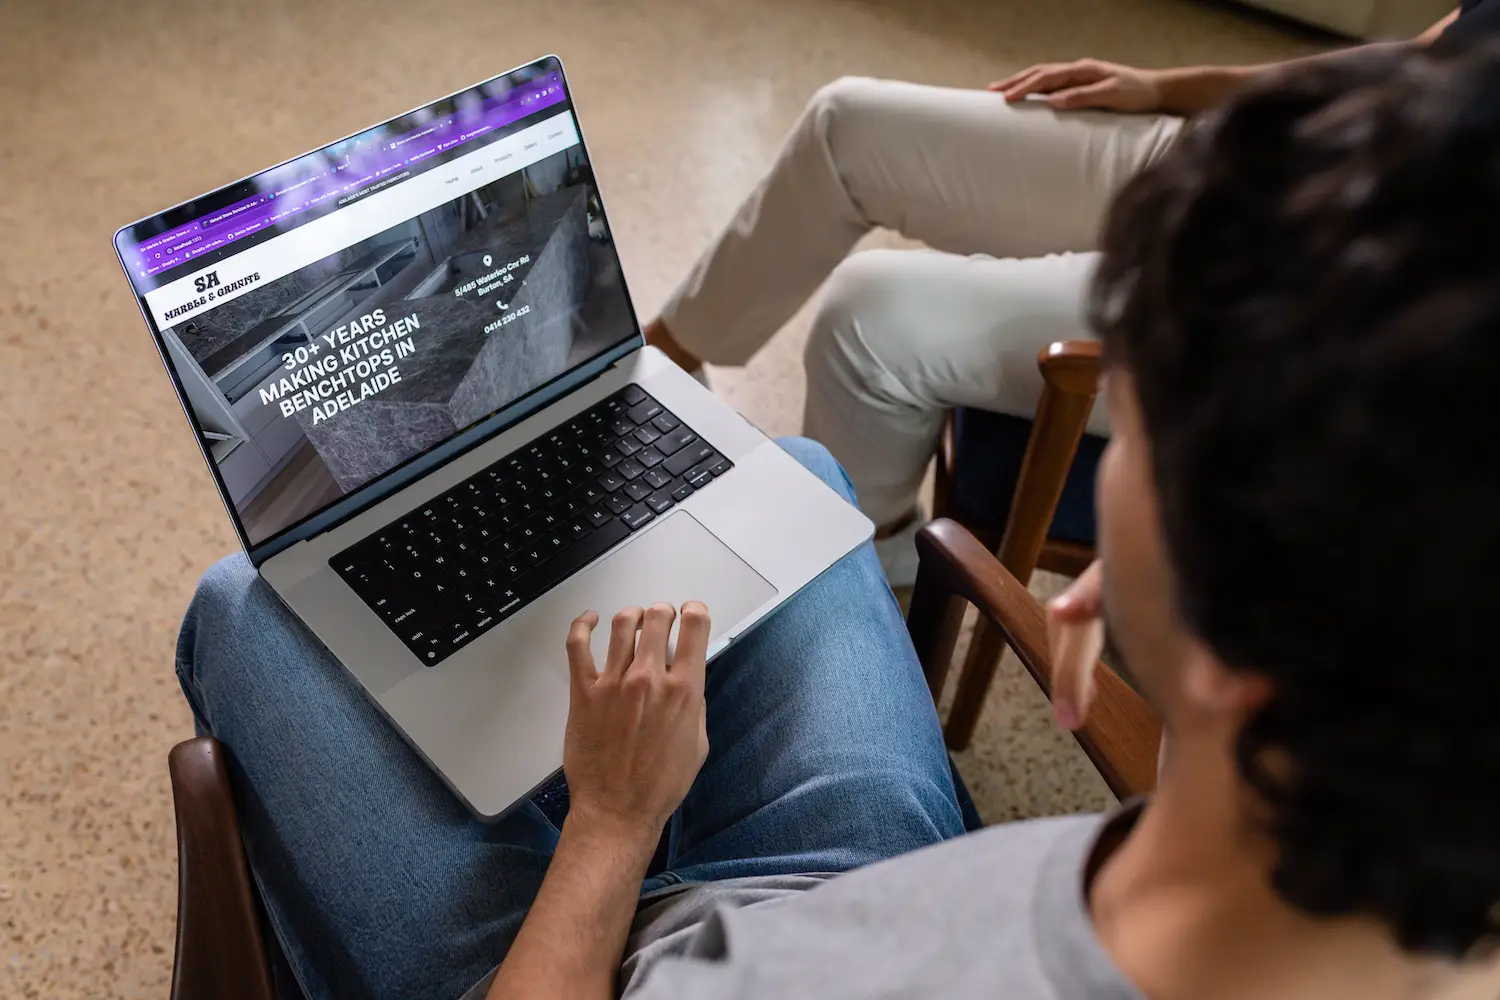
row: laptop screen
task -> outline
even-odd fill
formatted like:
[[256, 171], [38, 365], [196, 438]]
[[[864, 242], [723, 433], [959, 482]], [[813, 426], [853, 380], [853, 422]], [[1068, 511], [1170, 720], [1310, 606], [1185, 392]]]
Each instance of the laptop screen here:
[[116, 246], [245, 539], [253, 547], [290, 529], [352, 493], [425, 455], [639, 332], [559, 62], [550, 57], [121, 230]]

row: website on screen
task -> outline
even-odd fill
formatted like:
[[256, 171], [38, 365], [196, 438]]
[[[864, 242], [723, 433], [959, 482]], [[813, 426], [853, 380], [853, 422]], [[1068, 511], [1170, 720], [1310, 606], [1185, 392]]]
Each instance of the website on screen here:
[[382, 136], [372, 149], [289, 191], [281, 186], [139, 242], [122, 255], [143, 281], [162, 281], [143, 295], [209, 452], [252, 545], [264, 541], [486, 417], [635, 332], [618, 260], [571, 109], [537, 115], [564, 97], [543, 84], [527, 88], [536, 100], [485, 119], [435, 123], [410, 135]]

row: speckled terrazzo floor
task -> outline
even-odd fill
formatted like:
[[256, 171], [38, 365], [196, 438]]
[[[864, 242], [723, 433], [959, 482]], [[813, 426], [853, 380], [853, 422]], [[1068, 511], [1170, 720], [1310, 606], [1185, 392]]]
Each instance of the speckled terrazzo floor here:
[[[808, 94], [839, 73], [894, 75], [953, 85], [979, 85], [1033, 60], [1089, 55], [1154, 64], [1259, 60], [1308, 51], [1312, 42], [1229, 8], [1178, 0], [552, 0], [548, 3], [323, 0], [214, 3], [9, 0], [0, 7], [0, 580], [0, 997], [164, 997], [170, 973], [176, 875], [165, 752], [191, 729], [169, 662], [178, 618], [200, 570], [235, 542], [109, 249], [115, 226], [549, 50], [566, 57], [636, 301], [649, 313], [762, 168]], [[976, 748], [960, 760], [988, 819], [1099, 807], [1108, 795], [1072, 743], [1054, 732], [1031, 681], [1011, 671], [997, 684]], [[795, 322], [747, 370], [715, 372], [718, 389], [770, 433], [794, 432], [801, 408], [801, 326]]]

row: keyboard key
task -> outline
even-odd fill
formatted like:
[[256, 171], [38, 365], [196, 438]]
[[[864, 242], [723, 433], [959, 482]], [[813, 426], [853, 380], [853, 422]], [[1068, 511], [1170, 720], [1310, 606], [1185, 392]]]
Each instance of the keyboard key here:
[[688, 483], [696, 489], [701, 489], [708, 483], [712, 481], [712, 476], [707, 469], [703, 469], [696, 474], [688, 476]]
[[621, 391], [620, 397], [626, 405], [632, 406], [639, 403], [648, 398], [647, 394], [637, 385], [631, 384]]
[[592, 507], [585, 516], [588, 523], [597, 528], [609, 522], [611, 519], [610, 513], [599, 507]]
[[569, 528], [572, 540], [576, 540], [580, 539], [593, 530], [593, 526], [588, 520], [579, 520], [571, 523]]
[[637, 441], [643, 445], [649, 445], [660, 437], [661, 433], [648, 424], [640, 427], [634, 432], [634, 436]]
[[643, 478], [646, 483], [654, 489], [658, 489], [667, 486], [671, 481], [671, 477], [661, 470], [656, 468], [651, 468]]
[[605, 501], [604, 505], [608, 510], [617, 515], [622, 514], [631, 507], [631, 500], [622, 493], [617, 493], [609, 496]]
[[598, 487], [607, 493], [612, 493], [622, 487], [627, 480], [621, 476], [612, 471], [604, 474], [597, 480]]
[[637, 425], [645, 424], [664, 411], [661, 405], [653, 400], [647, 399], [630, 408], [625, 414], [631, 422]]
[[664, 489], [650, 495], [645, 501], [647, 506], [655, 513], [660, 514], [672, 506], [674, 502], [672, 495]]
[[600, 454], [599, 462], [607, 468], [611, 468], [624, 459], [625, 455], [611, 446], [603, 450]]
[[628, 459], [615, 468], [614, 473], [627, 481], [635, 479], [644, 474], [646, 468], [634, 459]]
[[605, 492], [594, 485], [589, 485], [580, 490], [577, 495], [585, 504], [592, 505], [605, 496]]
[[614, 447], [618, 452], [627, 457], [632, 456], [639, 452], [643, 446], [634, 440], [633, 437], [624, 437], [615, 442]]
[[623, 437], [633, 434], [636, 425], [624, 417], [618, 417], [611, 421], [609, 425], [610, 429], [615, 435]]
[[728, 460], [722, 458], [710, 467], [709, 472], [716, 478], [722, 475], [732, 467]]
[[716, 461], [720, 459], [715, 458], [702, 462], [688, 470], [684, 475], [691, 483], [702, 475], [706, 474], [711, 475], [711, 470]]
[[675, 477], [682, 475], [689, 469], [717, 455], [713, 448], [705, 442], [696, 441], [668, 457], [663, 464], [664, 469]]
[[675, 501], [680, 502], [685, 501], [695, 491], [693, 486], [685, 484], [673, 491], [671, 495]]
[[659, 431], [664, 434], [669, 432], [678, 427], [681, 423], [671, 414], [665, 411], [652, 420], [652, 425]]
[[664, 434], [654, 445], [662, 454], [670, 456], [674, 454], [682, 448], [697, 441], [697, 435], [686, 427], [680, 427]]
[[640, 452], [633, 460], [639, 463], [646, 468], [651, 468], [659, 464], [664, 460], [664, 456], [654, 448], [648, 447]]
[[623, 492], [629, 496], [632, 500], [639, 501], [646, 499], [652, 492], [650, 488], [640, 481], [634, 481], [626, 484]]
[[637, 530], [642, 527], [654, 517], [653, 512], [643, 503], [631, 508], [621, 515], [620, 520], [632, 531]]

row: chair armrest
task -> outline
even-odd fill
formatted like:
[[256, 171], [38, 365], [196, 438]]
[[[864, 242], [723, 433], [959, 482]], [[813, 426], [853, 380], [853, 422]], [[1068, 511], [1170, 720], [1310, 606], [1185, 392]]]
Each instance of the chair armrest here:
[[[940, 692], [951, 662], [964, 607], [955, 597], [971, 602], [1002, 636], [1046, 694], [1050, 689], [1051, 666], [1044, 613], [1040, 604], [977, 539], [955, 522], [939, 518], [918, 532], [919, 569], [908, 618], [908, 627], [931, 692]], [[1102, 661], [1097, 668], [1095, 697], [1086, 724], [1074, 734], [1112, 791], [1122, 798], [1146, 792], [1154, 787], [1161, 725], [1143, 699]]]
[[210, 736], [180, 742], [170, 752], [168, 761], [174, 800], [178, 846], [179, 874], [176, 952], [171, 992], [172, 1000], [276, 1000], [259, 920], [256, 899], [242, 843], [222, 745]]

